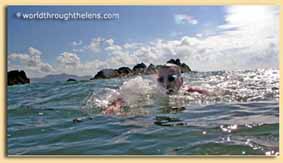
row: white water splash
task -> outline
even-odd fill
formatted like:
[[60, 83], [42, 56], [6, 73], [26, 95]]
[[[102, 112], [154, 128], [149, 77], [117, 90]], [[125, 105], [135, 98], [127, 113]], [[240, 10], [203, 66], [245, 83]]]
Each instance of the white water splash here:
[[139, 104], [140, 103], [146, 103], [150, 102], [153, 96], [159, 96], [163, 94], [164, 94], [160, 88], [157, 84], [157, 83], [152, 80], [148, 79], [145, 79], [139, 76], [135, 78], [134, 78], [123, 83], [119, 90], [120, 95], [124, 100], [126, 102], [127, 106], [135, 106]]
[[[93, 92], [87, 99], [84, 106], [83, 105], [82, 110], [90, 114], [96, 113], [100, 112], [105, 109], [114, 101], [119, 98], [123, 99], [126, 105], [126, 107], [130, 109], [126, 112], [131, 112], [135, 114], [143, 112], [143, 115], [146, 111], [142, 111], [141, 107], [146, 105], [150, 105], [154, 103], [154, 98], [156, 97], [160, 97], [166, 95], [165, 90], [158, 86], [157, 82], [155, 80], [145, 79], [140, 76], [137, 76], [136, 78], [130, 79], [122, 84], [119, 89], [114, 90], [116, 89], [105, 88], [100, 92]], [[95, 111], [92, 110], [97, 110]]]

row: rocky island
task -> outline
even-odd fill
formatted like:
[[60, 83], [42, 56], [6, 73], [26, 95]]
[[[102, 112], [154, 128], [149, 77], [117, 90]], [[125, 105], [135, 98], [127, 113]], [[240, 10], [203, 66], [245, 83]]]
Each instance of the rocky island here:
[[[89, 80], [102, 79], [107, 79], [121, 77], [128, 77], [138, 75], [148, 75], [157, 73], [158, 69], [162, 66], [160, 65], [156, 65], [151, 64], [148, 66], [147, 67], [144, 63], [140, 63], [136, 65], [132, 68], [132, 69], [128, 67], [121, 67], [117, 69], [103, 69], [100, 71], [92, 78]], [[171, 59], [170, 60], [166, 62], [168, 63], [175, 64], [179, 66], [180, 66], [182, 73], [189, 72], [191, 71], [190, 67], [184, 63], [181, 63], [180, 59], [175, 59], [177, 60]]]
[[30, 79], [28, 78], [27, 77], [25, 72], [24, 71], [14, 70], [13, 71], [9, 71], [8, 74], [7, 78], [8, 86], [18, 84], [23, 84], [30, 83]]
[[[162, 65], [157, 65], [151, 64], [147, 65], [143, 63], [137, 63], [132, 69], [124, 66], [117, 69], [103, 69], [101, 70], [89, 80], [104, 79], [118, 78], [125, 77], [129, 77], [139, 75], [148, 75], [157, 73], [158, 71]], [[27, 77], [25, 72], [21, 70], [21, 71], [17, 70], [13, 70], [8, 72], [8, 76], [7, 83], [8, 81], [8, 86], [18, 84], [25, 84], [30, 83], [30, 79]], [[67, 82], [73, 82], [78, 81], [78, 77], [74, 75], [62, 74], [56, 75], [48, 75], [44, 78], [34, 79], [35, 81], [41, 79], [40, 81], [49, 82], [47, 81], [52, 81], [52, 82], [60, 79]], [[181, 63], [180, 59], [171, 59], [166, 62], [168, 63], [175, 64], [179, 66], [180, 66], [181, 70], [182, 73], [189, 72], [191, 71], [190, 67], [186, 64], [185, 63]], [[88, 79], [91, 77], [87, 78]]]

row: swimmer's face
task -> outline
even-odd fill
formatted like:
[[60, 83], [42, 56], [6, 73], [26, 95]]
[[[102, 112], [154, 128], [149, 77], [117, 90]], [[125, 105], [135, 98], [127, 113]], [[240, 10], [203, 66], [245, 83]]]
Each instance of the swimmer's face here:
[[183, 82], [183, 80], [181, 76], [181, 72], [179, 67], [177, 66], [165, 66], [161, 68], [158, 73], [158, 77], [157, 80], [159, 84], [167, 90], [167, 92], [165, 93], [170, 94], [177, 93], [181, 86], [182, 86]]

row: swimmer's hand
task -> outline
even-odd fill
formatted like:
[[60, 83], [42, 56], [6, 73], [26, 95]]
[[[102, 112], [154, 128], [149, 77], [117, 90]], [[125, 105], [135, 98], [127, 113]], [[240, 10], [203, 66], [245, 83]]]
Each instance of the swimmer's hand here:
[[122, 109], [125, 104], [124, 100], [121, 98], [119, 98], [115, 100], [101, 113], [105, 114], [110, 115], [114, 114], [119, 115], [122, 113]]

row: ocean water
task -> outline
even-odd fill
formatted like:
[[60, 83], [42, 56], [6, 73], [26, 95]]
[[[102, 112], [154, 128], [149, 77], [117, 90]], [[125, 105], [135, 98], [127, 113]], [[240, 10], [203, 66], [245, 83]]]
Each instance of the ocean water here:
[[[66, 82], [33, 83], [25, 85], [8, 86], [7, 115], [7, 155], [150, 155], [243, 155], [255, 155], [274, 156], [279, 155], [279, 71], [272, 69], [267, 70], [240, 71], [194, 72], [183, 74], [184, 80], [186, 84], [203, 88], [215, 93], [214, 95], [206, 96], [195, 93], [188, 94], [181, 91], [178, 95], [165, 96], [156, 83], [154, 76], [148, 76], [106, 80]], [[120, 111], [109, 114], [104, 114], [105, 107], [114, 99], [122, 96], [128, 105]]]

